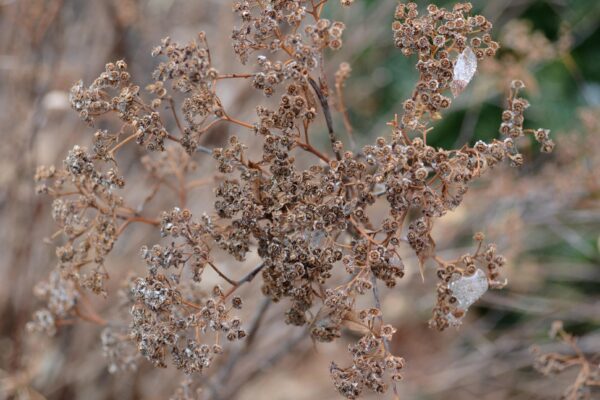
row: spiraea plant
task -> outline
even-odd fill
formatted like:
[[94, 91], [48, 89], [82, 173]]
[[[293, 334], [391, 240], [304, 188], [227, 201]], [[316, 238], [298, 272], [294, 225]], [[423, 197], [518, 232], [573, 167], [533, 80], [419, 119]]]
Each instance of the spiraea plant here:
[[[83, 121], [94, 127], [100, 120], [119, 121], [119, 128], [95, 130], [91, 146], [74, 146], [60, 167], [40, 167], [34, 179], [40, 181], [39, 192], [53, 197], [52, 216], [59, 227], [51, 239], [63, 241], [56, 247], [57, 266], [35, 291], [47, 304], [35, 314], [29, 328], [53, 334], [80, 319], [102, 326], [102, 346], [112, 372], [134, 368], [140, 355], [158, 368], [173, 365], [189, 376], [178, 398], [195, 396], [190, 381], [202, 386], [215, 368], [230, 369], [235, 359], [225, 342], [252, 340], [259, 326], [234, 315], [244, 302], [239, 290], [255, 279], [261, 280], [261, 297], [286, 305], [281, 320], [302, 328], [316, 342], [334, 342], [346, 328], [360, 332], [361, 338], [349, 347], [350, 363], [332, 361], [329, 370], [335, 387], [345, 398], [358, 398], [365, 390], [383, 394], [401, 378], [404, 359], [391, 351], [395, 329], [382, 313], [379, 286], [394, 288], [405, 273], [404, 259], [412, 253], [419, 263], [405, 268], [436, 269], [437, 299], [429, 326], [440, 330], [460, 325], [468, 310], [486, 291], [506, 285], [501, 273], [505, 260], [480, 232], [474, 235], [473, 250], [453, 260], [438, 256], [432, 231], [437, 219], [460, 206], [471, 182], [504, 161], [519, 167], [523, 162], [518, 142], [528, 136], [540, 142], [542, 151], [552, 151], [553, 144], [546, 129], [524, 129], [524, 112], [529, 105], [522, 95], [523, 82], [513, 81], [501, 120], [498, 139], [449, 150], [428, 145], [428, 136], [442, 134], [431, 130], [455, 97], [463, 95], [483, 59], [493, 57], [500, 46], [490, 36], [492, 24], [465, 2], [446, 9], [431, 5], [420, 11], [415, 3], [394, 3], [393, 43], [405, 56], [415, 58], [418, 80], [399, 113], [390, 117], [389, 130], [363, 149], [356, 149], [343, 99], [344, 83], [351, 75], [351, 65], [342, 63], [334, 77], [325, 75], [326, 54], [343, 46], [344, 23], [321, 17], [328, 0], [251, 0], [232, 3], [238, 20], [231, 37], [234, 51], [248, 71], [222, 73], [214, 66], [205, 33], [185, 45], [167, 38], [151, 53], [161, 59], [145, 91], [135, 84], [123, 59], [110, 64], [90, 86], [78, 81], [71, 90], [70, 103]], [[142, 224], [157, 227], [166, 242], [142, 247], [141, 254], [148, 273], [128, 278], [118, 295], [105, 287], [111, 272], [110, 253], [124, 233]], [[254, 120], [242, 121], [229, 113], [216, 91], [224, 79], [251, 86], [271, 99], [256, 108]], [[118, 152], [136, 143], [149, 153], [139, 163], [148, 170], [150, 193], [140, 205], [127, 199], [125, 170], [120, 170]], [[214, 208], [193, 216], [188, 199], [190, 190], [207, 183], [214, 186]], [[88, 291], [128, 305], [129, 315], [100, 315], [88, 300]], [[222, 148], [207, 148], [203, 141], [206, 133], [220, 124], [230, 124], [239, 132]], [[149, 215], [147, 205], [162, 195], [172, 206], [160, 215]], [[218, 168], [200, 179], [196, 162], [211, 155]], [[223, 279], [221, 285], [207, 287], [202, 278], [208, 269]], [[345, 132], [334, 131], [334, 117], [342, 120]], [[240, 263], [251, 256], [261, 259], [257, 266]], [[217, 261], [216, 251], [228, 254], [228, 261]], [[384, 218], [374, 216], [374, 210], [385, 210]], [[258, 152], [249, 145], [259, 142]], [[340, 1], [350, 7], [352, 0]]]

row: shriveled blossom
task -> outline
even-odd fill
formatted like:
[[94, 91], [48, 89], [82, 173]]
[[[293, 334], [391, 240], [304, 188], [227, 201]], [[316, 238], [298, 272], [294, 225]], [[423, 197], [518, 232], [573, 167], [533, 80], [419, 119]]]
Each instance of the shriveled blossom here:
[[[433, 123], [452, 105], [450, 94], [463, 95], [481, 59], [493, 57], [500, 46], [490, 37], [491, 23], [481, 15], [474, 15], [470, 3], [457, 4], [450, 10], [431, 5], [420, 15], [416, 3], [399, 3], [394, 11], [393, 42], [404, 55], [417, 57], [418, 81], [385, 132], [360, 150], [348, 150], [332, 127], [332, 96], [324, 66], [326, 53], [342, 47], [345, 23], [320, 17], [327, 1], [289, 0], [247, 1], [232, 4], [237, 20], [232, 36], [233, 50], [242, 64], [253, 65], [249, 73], [222, 74], [214, 67], [205, 33], [183, 46], [166, 37], [152, 53], [161, 60], [145, 93], [132, 83], [124, 61], [107, 64], [106, 69], [89, 87], [78, 81], [71, 91], [71, 105], [88, 124], [107, 114], [115, 113], [122, 125], [120, 131], [96, 130], [91, 149], [75, 146], [61, 168], [47, 167], [38, 169], [39, 191], [54, 197], [53, 214], [65, 242], [57, 247], [58, 267], [39, 294], [49, 304], [35, 315], [31, 328], [50, 332], [76, 317], [105, 326], [101, 340], [112, 372], [132, 368], [137, 360], [128, 350], [132, 348], [156, 367], [174, 366], [190, 376], [173, 398], [186, 398], [195, 376], [209, 374], [218, 356], [232, 357], [225, 348], [227, 341], [251, 340], [253, 332], [234, 313], [243, 306], [238, 289], [260, 275], [262, 294], [270, 301], [285, 304], [281, 317], [289, 325], [304, 326], [315, 343], [339, 340], [345, 330], [360, 330], [360, 339], [349, 347], [351, 363], [331, 362], [330, 373], [336, 389], [347, 398], [356, 398], [366, 390], [383, 394], [398, 381], [405, 361], [393, 353], [392, 341], [395, 330], [382, 315], [378, 285], [395, 290], [408, 268], [424, 270], [431, 264], [437, 265], [437, 295], [430, 326], [440, 330], [461, 324], [469, 308], [488, 291], [507, 284], [499, 275], [506, 261], [481, 234], [475, 235], [476, 248], [451, 261], [438, 256], [432, 231], [438, 219], [461, 205], [471, 183], [504, 160], [517, 167], [524, 162], [517, 143], [527, 135], [540, 142], [543, 152], [553, 149], [547, 130], [524, 128], [524, 112], [529, 105], [522, 96], [523, 82], [513, 82], [499, 130], [502, 137], [453, 149], [434, 148], [427, 141]], [[155, 227], [166, 242], [143, 246], [140, 253], [148, 272], [129, 280], [126, 301], [129, 311], [126, 331], [109, 329], [111, 322], [81, 303], [87, 291], [106, 295], [110, 251], [128, 226], [142, 223]], [[120, 176], [115, 153], [133, 141], [161, 155], [149, 154], [141, 159], [155, 188], [140, 205], [119, 196], [127, 178]], [[227, 79], [241, 80], [272, 100], [256, 106], [254, 120], [244, 122], [227, 113], [217, 93], [218, 82]], [[186, 205], [189, 191], [198, 186], [196, 159], [211, 154], [217, 169], [208, 182], [214, 190], [213, 210], [194, 214]], [[209, 149], [202, 144], [203, 135], [221, 122], [238, 128], [222, 148]], [[343, 104], [343, 88], [352, 68], [342, 63], [335, 77], [335, 101], [349, 135], [352, 131]], [[239, 262], [257, 254], [260, 264], [230, 278], [214, 249]], [[157, 216], [149, 216], [145, 207], [161, 189], [172, 194], [170, 208]], [[330, 150], [318, 150], [310, 139], [317, 125], [326, 126]], [[207, 269], [222, 279], [221, 286], [204, 282]], [[374, 218], [375, 207], [387, 209], [384, 218]], [[419, 265], [404, 263], [410, 254], [416, 255]], [[260, 143], [260, 154], [249, 151], [252, 143]], [[356, 309], [367, 300], [372, 308]], [[184, 99], [178, 108], [175, 94]], [[347, 7], [354, 1], [342, 0]]]

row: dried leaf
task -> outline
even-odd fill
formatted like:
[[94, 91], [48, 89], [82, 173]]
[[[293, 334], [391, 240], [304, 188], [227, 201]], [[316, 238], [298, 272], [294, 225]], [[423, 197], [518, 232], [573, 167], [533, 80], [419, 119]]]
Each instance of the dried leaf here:
[[471, 276], [463, 276], [457, 279], [452, 280], [448, 285], [448, 288], [456, 299], [456, 309], [448, 314], [447, 318], [451, 326], [459, 326], [470, 306], [475, 303], [478, 299], [482, 297], [489, 288], [488, 280], [486, 274], [480, 269], [479, 269]]
[[453, 295], [457, 300], [457, 307], [465, 311], [482, 296], [489, 288], [487, 276], [481, 269], [479, 269], [471, 276], [462, 276], [461, 278], [451, 281], [448, 285], [448, 287], [451, 291]]
[[457, 97], [464, 89], [472, 79], [477, 69], [477, 59], [475, 54], [470, 47], [466, 47], [456, 60], [453, 72], [453, 81], [451, 84], [451, 89], [454, 97]]

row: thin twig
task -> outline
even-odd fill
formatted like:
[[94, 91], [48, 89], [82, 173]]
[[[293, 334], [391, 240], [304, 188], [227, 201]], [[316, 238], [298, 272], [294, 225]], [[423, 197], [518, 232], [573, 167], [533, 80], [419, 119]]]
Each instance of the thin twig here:
[[160, 225], [160, 221], [154, 219], [150, 219], [140, 216], [134, 216], [126, 219], [124, 223], [118, 228], [117, 232], [117, 236], [119, 236], [125, 229], [129, 225], [134, 222], [138, 222], [151, 225], [156, 226]]
[[124, 145], [126, 144], [137, 137], [137, 133], [133, 133], [135, 134], [132, 134], [120, 142], [112, 148], [109, 152], [109, 154], [111, 158], [114, 157], [115, 152]]
[[313, 154], [328, 164], [329, 162], [329, 158], [323, 154], [311, 145], [309, 144], [303, 143], [297, 140], [296, 144], [303, 149]]
[[169, 97], [168, 100], [170, 108], [176, 124], [181, 134], [183, 135], [185, 134], [184, 129], [180, 121], [176, 111], [174, 99], [171, 97]]
[[342, 115], [344, 124], [348, 138], [351, 146], [354, 150], [356, 148], [356, 144], [353, 133], [353, 129], [343, 97], [343, 91], [342, 86], [340, 82], [336, 82], [335, 85], [337, 97], [337, 103], [339, 111]]
[[234, 286], [224, 295], [224, 299], [228, 298], [231, 294], [235, 292], [238, 288], [244, 284], [244, 283], [252, 281], [257, 274], [264, 268], [265, 264], [261, 263], [246, 275], [242, 278], [236, 282], [235, 286]]
[[256, 275], [264, 268], [265, 264], [261, 263], [253, 270], [237, 282], [239, 286], [240, 285], [246, 282], [253, 280]]
[[239, 286], [239, 283], [229, 278], [222, 272], [211, 262], [209, 261], [208, 263], [215, 272], [221, 277], [233, 286], [235, 287]]
[[311, 85], [316, 93], [322, 108], [325, 118], [328, 130], [330, 140], [332, 148], [335, 154], [338, 161], [342, 159], [341, 155], [336, 145], [337, 140], [335, 136], [330, 109], [326, 98], [319, 87], [319, 85], [310, 77], [308, 77], [308, 80]]
[[248, 336], [246, 338], [244, 347], [238, 347], [235, 352], [230, 355], [225, 365], [221, 368], [215, 378], [216, 382], [209, 386], [216, 392], [216, 388], [221, 388], [225, 385], [232, 374], [232, 372], [238, 361], [241, 357], [248, 353], [250, 345], [251, 345], [266, 312], [268, 308], [272, 303], [270, 298], [265, 297], [262, 301], [259, 309], [250, 325]]
[[[373, 272], [371, 275], [372, 289], [374, 299], [376, 308], [381, 311], [381, 304], [378, 287], [376, 278]], [[387, 352], [391, 354], [390, 346], [388, 338], [383, 337], [384, 348]], [[397, 396], [399, 395], [397, 389], [395, 382], [392, 382], [393, 393]], [[381, 325], [384, 322], [380, 312], [380, 315], [377, 317]]]
[[266, 297], [261, 301], [260, 307], [251, 324], [248, 333], [245, 343], [245, 348], [248, 349], [253, 342], [259, 327], [268, 308], [272, 303], [271, 298]]
[[224, 74], [217, 76], [216, 80], [217, 79], [222, 79], [241, 78], [249, 78], [254, 76], [256, 74], [247, 74], [233, 73], [231, 74]]
[[232, 387], [229, 391], [220, 396], [215, 397], [219, 399], [227, 399], [234, 398], [235, 394], [250, 381], [261, 374], [265, 370], [273, 366], [294, 349], [306, 336], [307, 331], [304, 329], [289, 341], [281, 346], [261, 363], [259, 364], [245, 376], [239, 379], [236, 379], [236, 385]]
[[205, 146], [199, 145], [196, 147], [196, 151], [204, 153], [210, 155], [212, 155], [213, 151]]

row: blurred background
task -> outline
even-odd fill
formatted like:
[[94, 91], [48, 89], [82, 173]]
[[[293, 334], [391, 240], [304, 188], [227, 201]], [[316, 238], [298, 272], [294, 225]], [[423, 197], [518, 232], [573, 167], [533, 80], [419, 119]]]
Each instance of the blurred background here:
[[[475, 79], [429, 135], [430, 144], [447, 148], [497, 137], [506, 91], [512, 78], [524, 80], [532, 107], [526, 112], [526, 126], [550, 128], [557, 145], [554, 154], [540, 154], [533, 143], [523, 150], [526, 165], [517, 170], [502, 166], [476, 183], [461, 208], [443, 218], [435, 234], [443, 254], [456, 254], [469, 245], [473, 233], [482, 230], [509, 260], [505, 273], [510, 283], [503, 291], [489, 292], [471, 310], [461, 329], [439, 333], [426, 328], [434, 300], [435, 270], [426, 270], [426, 281], [421, 283], [416, 260], [405, 259], [409, 273], [400, 286], [384, 293], [384, 313], [398, 329], [392, 344], [394, 352], [407, 360], [403, 382], [398, 386], [401, 399], [557, 399], [576, 378], [577, 367], [549, 378], [534, 370], [530, 347], [537, 344], [544, 351], [573, 352], [570, 348], [549, 338], [547, 333], [554, 320], [563, 320], [566, 330], [578, 336], [582, 350], [591, 357], [600, 353], [600, 66], [600, 2], [593, 0], [474, 0], [475, 10], [494, 22], [494, 36], [502, 47], [495, 60], [480, 64]], [[51, 338], [27, 334], [23, 328], [39, 304], [32, 293], [35, 284], [46, 277], [55, 264], [54, 247], [46, 240], [54, 231], [49, 198], [35, 195], [33, 176], [37, 164], [59, 164], [74, 144], [91, 145], [92, 132], [69, 107], [68, 90], [79, 78], [88, 84], [103, 71], [105, 62], [126, 59], [135, 82], [145, 87], [157, 62], [149, 54], [165, 35], [186, 43], [201, 30], [206, 31], [215, 66], [223, 73], [253, 71], [238, 64], [230, 44], [231, 27], [237, 23], [228, 0], [0, 0], [0, 377], [0, 399], [163, 399], [175, 392], [182, 376], [171, 368], [158, 372], [141, 360], [138, 371], [108, 375], [100, 344], [100, 329], [84, 324], [67, 327]], [[391, 29], [395, 0], [358, 0], [348, 9], [331, 0], [324, 16], [346, 23], [343, 49], [326, 54], [330, 80], [342, 61], [353, 68], [344, 93], [356, 141], [363, 145], [389, 133], [386, 124], [400, 108], [415, 82], [414, 59], [407, 59], [393, 47]], [[331, 359], [343, 361], [353, 334], [349, 331], [337, 343], [315, 345], [307, 338], [299, 339], [286, 351], [266, 359], [257, 353], [228, 376], [229, 390], [219, 397], [204, 392], [205, 398], [266, 399], [339, 399], [328, 375]], [[145, 269], [137, 251], [142, 244], [159, 242], [158, 231], [144, 227], [127, 232], [109, 258], [110, 271], [119, 271], [111, 284], [115, 292], [119, 287], [118, 275]], [[265, 99], [246, 83], [232, 80], [218, 88], [228, 113], [252, 121], [255, 106]], [[132, 145], [120, 157], [120, 172], [135, 184], [128, 188], [130, 196], [142, 197], [149, 187], [138, 160], [144, 151]], [[276, 305], [267, 312], [264, 348], [269, 348], [268, 335], [278, 338], [297, 335], [298, 331], [272, 321], [280, 320], [284, 305]], [[220, 146], [235, 129], [221, 124], [209, 133], [205, 146]], [[198, 155], [195, 177], [210, 176], [216, 164], [205, 155]], [[200, 190], [190, 203], [193, 212], [206, 211], [211, 192]], [[155, 212], [173, 207], [175, 200], [165, 197], [153, 204]], [[258, 292], [259, 278], [246, 288], [248, 293]], [[112, 307], [101, 298], [94, 300], [99, 309]], [[342, 132], [342, 117], [335, 113], [335, 123]], [[589, 396], [600, 400], [600, 390]], [[240, 133], [240, 141], [253, 142]], [[449, 2], [431, 1], [441, 6]]]

